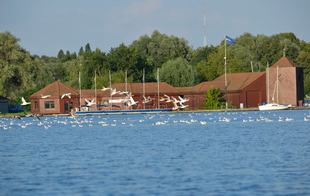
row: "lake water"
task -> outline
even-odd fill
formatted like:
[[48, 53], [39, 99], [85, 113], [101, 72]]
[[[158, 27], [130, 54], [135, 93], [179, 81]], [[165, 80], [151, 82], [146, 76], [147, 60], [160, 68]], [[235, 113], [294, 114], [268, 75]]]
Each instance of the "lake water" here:
[[8, 118], [0, 118], [0, 195], [310, 195], [310, 119], [310, 110], [289, 110], [287, 111], [261, 112], [257, 111], [247, 112], [144, 114], [88, 116], [82, 116], [72, 119], [65, 117], [42, 117], [40, 121], [35, 118], [12, 119]]

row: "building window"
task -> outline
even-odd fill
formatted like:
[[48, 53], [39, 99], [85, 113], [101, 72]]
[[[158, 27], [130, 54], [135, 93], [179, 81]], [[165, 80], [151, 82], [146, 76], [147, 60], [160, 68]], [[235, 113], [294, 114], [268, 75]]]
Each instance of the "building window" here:
[[66, 101], [64, 107], [65, 107], [65, 111], [66, 113], [69, 109], [69, 104], [68, 103], [70, 102]]
[[71, 100], [70, 105], [70, 112], [73, 108], [73, 102]]
[[54, 101], [45, 101], [45, 109], [54, 109], [55, 107]]
[[34, 110], [38, 110], [38, 102], [36, 100], [34, 103]]

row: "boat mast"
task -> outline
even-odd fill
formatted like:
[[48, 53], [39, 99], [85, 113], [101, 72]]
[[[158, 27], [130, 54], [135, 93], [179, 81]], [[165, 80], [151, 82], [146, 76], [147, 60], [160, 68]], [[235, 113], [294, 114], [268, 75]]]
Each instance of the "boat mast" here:
[[158, 98], [157, 96], [158, 102], [158, 109], [160, 109], [160, 102], [159, 98], [160, 100], [159, 95], [159, 67], [157, 70], [157, 86], [158, 90], [157, 88], [158, 94]]
[[80, 107], [79, 108], [81, 112], [81, 95], [82, 97], [81, 90], [81, 80], [80, 71], [79, 73], [79, 82], [80, 96], [80, 105], [79, 103]]
[[279, 70], [277, 65], [277, 79], [276, 77], [277, 81], [276, 79], [277, 85], [277, 102], [279, 105], [279, 94], [278, 96], [279, 88], [278, 75]]
[[[110, 100], [109, 100], [110, 110], [112, 110], [112, 93], [111, 92], [112, 92], [112, 88], [111, 88], [111, 71], [109, 70], [109, 84], [110, 84]], [[111, 105], [110, 105], [110, 102], [111, 102]], [[111, 100], [111, 101], [110, 101]]]
[[[145, 97], [145, 69], [143, 69], [143, 98], [142, 101]], [[143, 103], [143, 109], [145, 109], [145, 101], [147, 100], [144, 100]]]
[[[127, 92], [127, 70], [125, 70], [125, 92]], [[127, 103], [126, 105], [125, 103], [126, 111], [128, 108]], [[127, 96], [126, 100], [128, 98]]]
[[96, 69], [95, 71], [95, 75], [94, 79], [95, 85], [95, 109], [97, 112], [97, 96], [96, 83]]
[[267, 62], [266, 78], [267, 82], [267, 103], [269, 103], [270, 96], [269, 95], [269, 62]]

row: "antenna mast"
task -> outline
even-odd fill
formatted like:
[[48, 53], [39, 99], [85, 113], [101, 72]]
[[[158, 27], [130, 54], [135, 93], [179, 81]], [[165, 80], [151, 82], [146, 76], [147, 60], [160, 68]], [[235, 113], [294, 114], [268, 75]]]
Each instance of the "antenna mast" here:
[[205, 4], [204, 7], [204, 11], [203, 9], [204, 15], [204, 46], [205, 48], [207, 44], [206, 41], [206, 19], [205, 8]]

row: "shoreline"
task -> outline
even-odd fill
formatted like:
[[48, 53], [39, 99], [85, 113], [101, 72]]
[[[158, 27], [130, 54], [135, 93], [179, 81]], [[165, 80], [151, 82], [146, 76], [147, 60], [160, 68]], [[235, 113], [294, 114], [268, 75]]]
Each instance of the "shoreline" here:
[[[73, 116], [83, 116], [102, 115], [120, 115], [139, 114], [157, 114], [176, 113], [193, 113], [212, 112], [236, 112], [255, 111], [259, 111], [258, 106], [257, 108], [253, 108], [233, 109], [219, 109], [209, 110], [205, 109], [193, 110], [171, 111], [157, 112], [145, 112], [141, 111], [133, 112], [135, 111], [127, 112], [103, 113], [90, 113], [80, 114], [76, 114]], [[55, 117], [62, 116], [66, 116], [70, 117], [71, 115], [68, 113], [64, 114], [41, 114], [38, 116], [43, 117], [53, 116]], [[28, 117], [25, 115], [11, 115], [15, 113], [7, 113], [3, 116], [0, 116], [0, 118], [13, 118], [18, 116], [19, 117]], [[301, 106], [297, 106], [295, 107], [291, 107], [286, 110], [305, 110], [310, 109], [310, 107]], [[282, 111], [280, 110], [273, 110], [276, 111]], [[9, 116], [6, 116], [6, 114], [9, 114]], [[267, 111], [263, 111], [261, 112], [265, 112]]]

